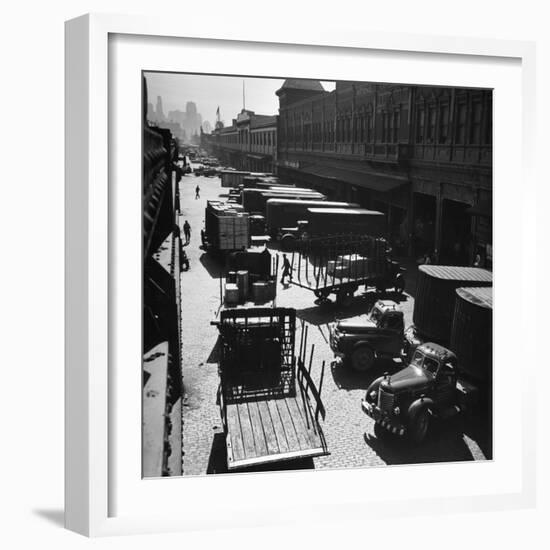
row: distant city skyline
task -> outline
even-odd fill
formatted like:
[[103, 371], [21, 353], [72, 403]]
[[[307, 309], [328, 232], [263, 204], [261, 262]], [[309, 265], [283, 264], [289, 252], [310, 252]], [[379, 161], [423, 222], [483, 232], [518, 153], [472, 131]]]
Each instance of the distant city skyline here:
[[[233, 76], [199, 75], [172, 73], [152, 73], [148, 72], [144, 74], [147, 81], [149, 102], [154, 104], [157, 96], [161, 96], [164, 113], [183, 110], [188, 102], [194, 102], [198, 113], [213, 127], [216, 121], [216, 114], [219, 106], [220, 117], [225, 125], [231, 125], [232, 120], [243, 107], [243, 81], [245, 94], [245, 108], [258, 114], [273, 115], [278, 114], [278, 98], [274, 93], [283, 85], [284, 79], [256, 78]], [[322, 82], [325, 89], [329, 91], [334, 90], [335, 82]]]

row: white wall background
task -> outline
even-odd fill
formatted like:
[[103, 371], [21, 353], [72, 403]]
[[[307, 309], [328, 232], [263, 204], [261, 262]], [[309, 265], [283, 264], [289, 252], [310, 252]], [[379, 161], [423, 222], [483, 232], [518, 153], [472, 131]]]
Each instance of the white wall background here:
[[[395, 522], [384, 521], [330, 525], [309, 525], [274, 534], [265, 529], [109, 539], [91, 542], [61, 529], [63, 500], [63, 152], [63, 59], [64, 21], [88, 11], [160, 15], [181, 20], [182, 34], [190, 27], [200, 30], [221, 21], [228, 25], [254, 24], [257, 19], [264, 25], [362, 25], [366, 29], [531, 40], [538, 40], [539, 152], [539, 248], [545, 256], [548, 228], [546, 209], [549, 196], [545, 158], [548, 154], [548, 137], [541, 127], [550, 125], [547, 99], [550, 95], [550, 40], [544, 3], [532, 0], [506, 5], [497, 1], [464, 0], [454, 3], [429, 0], [380, 2], [278, 0], [272, 3], [245, 0], [196, 2], [156, 0], [113, 0], [44, 2], [21, 0], [4, 7], [0, 23], [0, 108], [2, 124], [0, 135], [2, 200], [0, 217], [2, 245], [0, 320], [2, 324], [0, 356], [0, 437], [0, 545], [6, 548], [78, 548], [89, 545], [142, 548], [160, 544], [200, 548], [212, 547], [241, 548], [319, 547], [330, 548], [375, 547], [391, 540], [390, 546], [423, 547], [437, 541], [448, 548], [507, 547], [542, 547], [550, 538], [545, 527], [550, 512], [548, 464], [548, 429], [545, 421], [544, 388], [539, 399], [539, 483], [541, 490], [538, 509], [506, 513], [408, 519]], [[546, 337], [548, 298], [543, 276], [546, 258], [539, 275], [541, 294], [538, 329], [540, 338]], [[540, 388], [548, 384], [548, 357], [540, 355]]]

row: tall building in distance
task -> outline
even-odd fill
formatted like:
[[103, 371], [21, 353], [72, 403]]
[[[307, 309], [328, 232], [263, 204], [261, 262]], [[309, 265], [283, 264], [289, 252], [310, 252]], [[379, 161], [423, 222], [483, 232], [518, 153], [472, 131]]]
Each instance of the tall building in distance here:
[[157, 121], [162, 122], [166, 120], [163, 110], [162, 102], [162, 98], [159, 94], [159, 96], [157, 96], [157, 100], [156, 113]]
[[188, 142], [194, 135], [196, 142], [201, 131], [201, 126], [206, 133], [210, 133], [212, 130], [210, 123], [206, 120], [204, 128], [201, 114], [197, 110], [196, 102], [191, 101], [187, 101], [185, 111], [179, 109], [169, 110], [166, 116], [164, 112], [163, 99], [161, 95], [157, 96], [156, 107], [151, 102], [147, 103], [147, 120], [152, 124], [168, 129], [182, 142]]
[[197, 111], [196, 103], [192, 101], [189, 101], [186, 103], [185, 122], [183, 126], [186, 131], [188, 135], [200, 134], [200, 130], [202, 123], [202, 117]]

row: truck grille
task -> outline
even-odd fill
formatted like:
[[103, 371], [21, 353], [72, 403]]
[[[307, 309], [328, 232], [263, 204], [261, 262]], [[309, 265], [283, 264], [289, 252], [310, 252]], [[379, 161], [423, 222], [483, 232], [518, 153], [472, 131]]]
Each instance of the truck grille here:
[[383, 412], [391, 412], [393, 407], [394, 399], [394, 394], [386, 392], [382, 389], [380, 389], [379, 392], [378, 405], [379, 409]]

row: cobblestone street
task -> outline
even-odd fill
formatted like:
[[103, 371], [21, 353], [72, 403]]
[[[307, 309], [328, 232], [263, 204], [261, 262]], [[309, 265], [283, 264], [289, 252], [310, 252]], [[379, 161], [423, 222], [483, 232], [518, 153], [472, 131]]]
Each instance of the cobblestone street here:
[[[488, 459], [488, 451], [491, 447], [486, 426], [471, 426], [461, 416], [439, 428], [436, 424], [427, 442], [418, 447], [391, 437], [380, 440], [373, 435], [373, 421], [362, 412], [360, 402], [370, 382], [385, 371], [391, 371], [398, 367], [387, 360], [379, 362], [373, 371], [361, 375], [334, 360], [328, 341], [328, 324], [336, 319], [349, 318], [365, 314], [380, 295], [373, 290], [361, 295], [357, 293], [350, 307], [340, 309], [333, 303], [315, 305], [313, 293], [296, 286], [277, 285], [277, 306], [296, 308], [300, 324], [309, 327], [307, 344], [315, 346], [312, 374], [315, 383], [319, 382], [321, 366], [325, 361], [325, 373], [321, 394], [326, 410], [326, 419], [323, 425], [330, 455], [289, 467], [341, 468], [382, 466], [392, 464]], [[200, 231], [203, 225], [206, 201], [219, 198], [224, 192], [217, 177], [208, 178], [187, 173], [180, 182], [181, 211], [180, 228], [187, 219], [192, 227], [191, 242], [185, 247], [190, 263], [190, 270], [181, 274], [182, 305], [183, 379], [185, 391], [183, 407], [183, 469], [185, 475], [226, 472], [224, 439], [216, 396], [218, 384], [217, 363], [218, 330], [209, 323], [215, 318], [220, 304], [219, 263], [200, 248]], [[411, 325], [416, 265], [406, 265], [407, 290], [403, 297], [388, 293], [385, 298], [398, 300], [405, 315], [405, 326]], [[195, 188], [200, 185], [200, 199], [195, 199]]]

